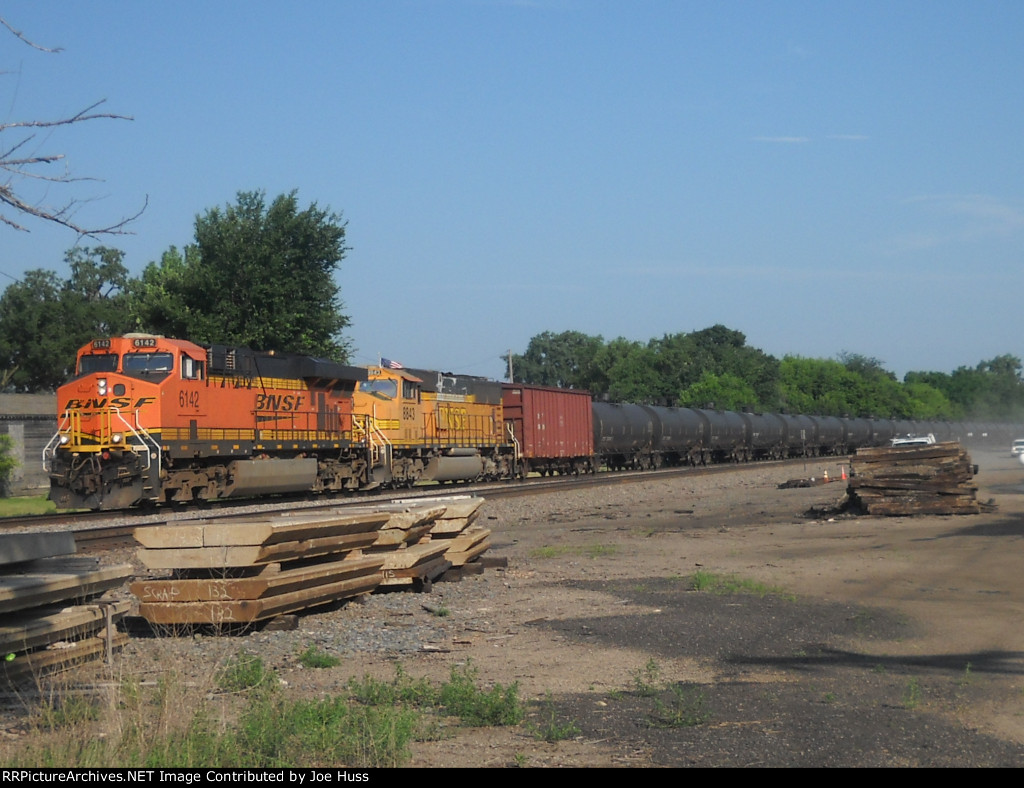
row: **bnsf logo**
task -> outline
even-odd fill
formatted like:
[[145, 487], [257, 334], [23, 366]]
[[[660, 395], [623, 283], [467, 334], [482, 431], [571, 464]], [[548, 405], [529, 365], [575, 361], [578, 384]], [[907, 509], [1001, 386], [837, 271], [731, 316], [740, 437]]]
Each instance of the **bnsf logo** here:
[[128, 397], [117, 397], [113, 398], [70, 399], [64, 408], [75, 410], [88, 409], [104, 409], [110, 407], [121, 409], [132, 407], [137, 409], [156, 400], [156, 397], [141, 397], [132, 404], [132, 399]]
[[304, 398], [299, 395], [284, 395], [258, 394], [256, 401], [256, 410], [271, 411], [292, 411], [300, 409], [303, 404]]

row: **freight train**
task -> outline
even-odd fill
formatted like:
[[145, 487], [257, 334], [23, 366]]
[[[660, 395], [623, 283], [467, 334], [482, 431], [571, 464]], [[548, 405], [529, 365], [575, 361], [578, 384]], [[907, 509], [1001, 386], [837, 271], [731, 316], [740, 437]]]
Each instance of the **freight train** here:
[[180, 503], [302, 491], [341, 493], [434, 482], [515, 479], [534, 473], [549, 475], [773, 458], [845, 454], [861, 446], [884, 445], [901, 434], [933, 434], [939, 440], [1012, 440], [1001, 425], [804, 416], [592, 402], [589, 393], [390, 366], [354, 367], [314, 358], [221, 345], [205, 345], [146, 334], [97, 339], [78, 350], [74, 378], [58, 390], [58, 428], [42, 455], [51, 483], [50, 498], [61, 508], [118, 509], [147, 504]]

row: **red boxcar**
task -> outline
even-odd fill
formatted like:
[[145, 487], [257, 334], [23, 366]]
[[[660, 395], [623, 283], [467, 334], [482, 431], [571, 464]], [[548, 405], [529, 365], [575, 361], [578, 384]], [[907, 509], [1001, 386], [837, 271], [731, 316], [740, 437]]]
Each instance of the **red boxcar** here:
[[593, 472], [595, 468], [591, 398], [589, 392], [515, 383], [502, 385], [502, 399], [506, 432], [515, 445], [518, 471], [524, 475], [532, 470], [542, 474]]

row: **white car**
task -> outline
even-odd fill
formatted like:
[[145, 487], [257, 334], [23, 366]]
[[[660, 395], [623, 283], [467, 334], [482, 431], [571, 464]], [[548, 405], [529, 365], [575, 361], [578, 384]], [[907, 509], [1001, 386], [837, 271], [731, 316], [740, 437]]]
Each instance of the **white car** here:
[[1018, 456], [1024, 454], [1024, 439], [1018, 439], [1014, 440], [1011, 448], [1011, 456]]

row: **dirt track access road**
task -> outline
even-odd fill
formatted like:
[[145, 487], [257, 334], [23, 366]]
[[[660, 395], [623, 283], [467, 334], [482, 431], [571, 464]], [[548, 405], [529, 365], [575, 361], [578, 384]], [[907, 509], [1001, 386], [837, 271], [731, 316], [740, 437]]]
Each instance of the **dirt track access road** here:
[[[971, 516], [813, 520], [802, 516], [811, 506], [841, 499], [842, 484], [778, 491], [793, 469], [767, 469], [714, 478], [621, 485], [602, 492], [543, 496], [524, 503], [487, 503], [497, 554], [509, 556], [509, 570], [469, 582], [490, 586], [477, 608], [468, 596], [451, 601], [454, 615], [475, 625], [453, 633], [452, 653], [402, 661], [405, 669], [442, 677], [454, 659], [471, 658], [487, 681], [519, 681], [525, 697], [544, 698], [533, 724], [552, 718], [577, 723], [577, 738], [548, 745], [524, 730], [483, 729], [451, 741], [419, 744], [414, 763], [425, 766], [577, 765], [610, 766], [1024, 766], [1024, 467], [1007, 453], [977, 453], [979, 500], [996, 499], [998, 512]], [[769, 595], [690, 591], [689, 578], [698, 570], [737, 578], [780, 590]], [[808, 463], [806, 475], [836, 474], [837, 465]], [[681, 725], [687, 715], [704, 719], [699, 725]]]

